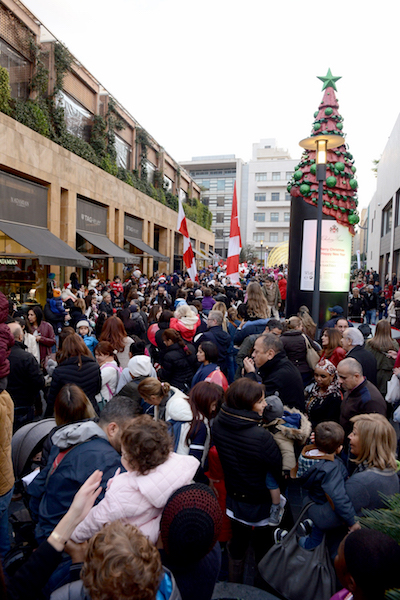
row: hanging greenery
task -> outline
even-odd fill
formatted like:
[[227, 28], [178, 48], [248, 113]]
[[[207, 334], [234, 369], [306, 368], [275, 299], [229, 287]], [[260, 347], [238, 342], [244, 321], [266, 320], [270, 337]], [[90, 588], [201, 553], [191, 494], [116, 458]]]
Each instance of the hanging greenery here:
[[9, 75], [8, 70], [0, 66], [0, 111], [8, 115], [12, 113], [10, 102], [11, 104], [11, 91]]

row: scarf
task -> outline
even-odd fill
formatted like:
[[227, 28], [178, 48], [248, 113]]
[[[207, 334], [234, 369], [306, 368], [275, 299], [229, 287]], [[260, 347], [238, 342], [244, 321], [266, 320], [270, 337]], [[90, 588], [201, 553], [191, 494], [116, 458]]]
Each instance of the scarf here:
[[327, 388], [322, 388], [315, 382], [311, 389], [306, 406], [307, 414], [309, 415], [311, 410], [317, 406], [322, 404], [329, 394], [340, 394], [340, 385], [338, 380], [337, 369], [328, 359], [323, 359], [318, 363], [317, 367], [327, 372], [328, 374], [333, 375], [332, 381]]

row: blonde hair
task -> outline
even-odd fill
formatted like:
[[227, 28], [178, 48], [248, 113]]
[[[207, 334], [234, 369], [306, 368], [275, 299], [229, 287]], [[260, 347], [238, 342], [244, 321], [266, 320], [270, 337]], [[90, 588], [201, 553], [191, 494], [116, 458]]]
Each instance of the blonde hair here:
[[286, 320], [287, 328], [287, 330], [292, 330], [296, 329], [300, 326], [303, 326], [303, 323], [301, 318], [296, 316], [293, 316]]
[[161, 383], [158, 379], [151, 377], [147, 377], [140, 382], [138, 386], [138, 391], [141, 397], [148, 398], [153, 395], [163, 398], [165, 396], [169, 394], [170, 390], [170, 384], [166, 382]]
[[226, 317], [227, 312], [227, 308], [224, 302], [220, 301], [215, 303], [213, 307], [213, 311], [218, 311], [222, 313], [223, 317], [222, 325], [222, 329], [226, 332], [228, 332], [228, 320]]
[[84, 311], [85, 313], [86, 308], [85, 301], [81, 298], [77, 298], [77, 299], [74, 304], [77, 308], [81, 309], [83, 315]]
[[175, 318], [180, 319], [183, 317], [193, 317], [194, 314], [190, 306], [186, 304], [180, 304], [176, 309], [174, 315]]
[[252, 318], [264, 319], [270, 317], [270, 310], [265, 296], [259, 283], [253, 282], [248, 285], [247, 290], [247, 304], [246, 302], [248, 316]]
[[381, 470], [388, 468], [397, 469], [395, 455], [397, 444], [397, 437], [394, 428], [384, 416], [379, 414], [374, 413], [353, 416], [350, 420], [354, 424], [353, 429], [357, 426], [357, 433], [359, 437], [360, 453], [354, 460], [357, 464], [366, 463], [368, 467], [375, 467]]

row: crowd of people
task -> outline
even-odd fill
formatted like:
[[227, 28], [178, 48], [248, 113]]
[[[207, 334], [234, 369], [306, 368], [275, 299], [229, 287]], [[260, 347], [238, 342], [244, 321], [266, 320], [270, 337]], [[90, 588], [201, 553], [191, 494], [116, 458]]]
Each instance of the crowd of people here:
[[[300, 527], [299, 546], [311, 552], [326, 538], [340, 581], [356, 599], [382, 598], [387, 587], [400, 585], [399, 576], [378, 579], [369, 589], [363, 583], [364, 570], [352, 577], [351, 540], [364, 539], [359, 520], [364, 510], [384, 507], [383, 497], [399, 493], [397, 454], [399, 430], [392, 417], [396, 405], [385, 400], [390, 379], [400, 375], [399, 346], [377, 298], [396, 299], [397, 280], [380, 289], [374, 273], [356, 276], [349, 299], [349, 321], [337, 304], [319, 333], [306, 306], [299, 306], [297, 315], [285, 315], [286, 269], [282, 266], [267, 272], [249, 270], [242, 286], [234, 286], [221, 268], [203, 269], [196, 283], [178, 273], [147, 278], [138, 270], [123, 282], [118, 276], [104, 283], [92, 277], [86, 288], [74, 272], [62, 288], [49, 276], [47, 305], [19, 308], [0, 293], [0, 549], [5, 575], [1, 580], [5, 598], [176, 599], [209, 600], [218, 579], [242, 583], [248, 547], [252, 546], [257, 565], [273, 544], [282, 544], [293, 523], [290, 490], [296, 488], [311, 506]], [[35, 550], [16, 571], [10, 558], [9, 516], [11, 501], [24, 499], [35, 529], [29, 543]], [[22, 439], [39, 423], [45, 427], [17, 470], [11, 439]], [[379, 318], [373, 338], [353, 322], [374, 323]], [[384, 534], [379, 546], [398, 556]], [[371, 574], [379, 564], [365, 556]], [[255, 585], [266, 585], [256, 572]]]

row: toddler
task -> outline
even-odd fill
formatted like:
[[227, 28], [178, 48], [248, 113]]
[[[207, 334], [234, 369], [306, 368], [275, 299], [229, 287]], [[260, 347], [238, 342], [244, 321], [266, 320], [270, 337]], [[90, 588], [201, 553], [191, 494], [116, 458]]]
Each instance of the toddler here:
[[179, 455], [172, 452], [172, 440], [165, 422], [155, 421], [148, 415], [140, 415], [123, 431], [121, 439], [121, 462], [127, 472], [120, 474], [118, 469], [114, 478], [110, 480], [104, 499], [91, 509], [88, 515], [75, 530], [71, 538], [74, 542], [81, 543], [100, 531], [104, 524], [117, 520], [137, 526], [153, 543], [157, 542], [162, 511], [172, 493], [181, 487], [190, 483], [199, 467], [200, 463], [193, 455]]
[[[306, 417], [300, 413], [297, 409], [291, 409], [284, 407], [278, 395], [272, 395], [265, 398], [266, 406], [263, 412], [263, 426], [268, 429], [273, 436], [282, 454], [282, 468], [284, 476], [289, 476], [290, 472], [296, 465], [296, 460], [294, 448], [295, 441], [303, 445], [310, 435], [311, 429], [311, 425]], [[267, 487], [270, 492], [272, 502], [268, 525], [275, 526], [279, 525], [283, 515], [286, 498], [281, 495], [279, 485], [271, 474], [267, 473], [266, 482]]]
[[88, 321], [85, 319], [81, 319], [76, 326], [76, 331], [79, 336], [82, 337], [86, 345], [93, 354], [98, 342], [97, 338], [91, 334], [91, 328]]
[[[338, 456], [342, 449], [345, 435], [343, 428], [337, 423], [332, 421], [327, 421], [318, 424], [315, 429], [315, 444], [304, 447], [299, 459], [296, 477], [301, 479], [301, 484], [308, 492], [309, 499], [318, 504], [323, 504], [328, 501], [335, 513], [348, 525], [350, 532], [360, 528], [353, 505], [345, 490], [345, 482], [348, 477], [348, 472], [343, 462]], [[311, 529], [310, 534], [299, 538], [299, 544], [304, 548], [310, 550], [318, 546], [322, 541], [324, 532], [315, 526], [309, 520], [303, 523], [304, 533], [308, 533], [306, 525]]]

